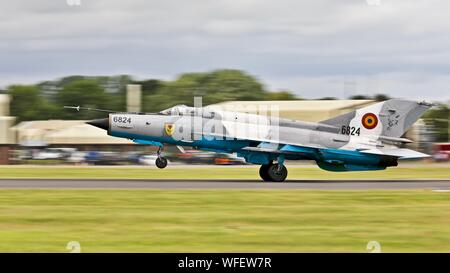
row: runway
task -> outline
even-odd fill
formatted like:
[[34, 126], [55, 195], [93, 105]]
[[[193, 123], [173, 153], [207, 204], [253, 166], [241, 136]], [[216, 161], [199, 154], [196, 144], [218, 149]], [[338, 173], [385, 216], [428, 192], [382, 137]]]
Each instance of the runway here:
[[132, 180], [70, 179], [0, 179], [0, 188], [5, 189], [11, 188], [22, 189], [304, 189], [327, 190], [369, 190], [376, 189], [383, 190], [418, 189], [424, 189], [450, 191], [450, 180], [398, 180], [394, 181], [386, 180], [334, 180], [330, 181], [318, 180], [291, 180], [280, 183], [272, 183], [262, 182], [258, 180]]

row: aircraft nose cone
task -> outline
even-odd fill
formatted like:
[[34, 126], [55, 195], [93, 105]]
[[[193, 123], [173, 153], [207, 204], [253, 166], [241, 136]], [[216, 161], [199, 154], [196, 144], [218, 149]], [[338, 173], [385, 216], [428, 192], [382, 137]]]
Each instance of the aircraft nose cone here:
[[107, 130], [109, 129], [109, 120], [108, 118], [104, 118], [102, 119], [97, 119], [86, 122], [88, 124], [102, 129]]

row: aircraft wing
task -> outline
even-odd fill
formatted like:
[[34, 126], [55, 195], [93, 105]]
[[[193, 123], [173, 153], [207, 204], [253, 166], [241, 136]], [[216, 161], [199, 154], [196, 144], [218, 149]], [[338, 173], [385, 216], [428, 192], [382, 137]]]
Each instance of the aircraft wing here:
[[400, 159], [413, 159], [430, 157], [430, 155], [429, 155], [409, 149], [403, 148], [394, 148], [392, 149], [378, 149], [360, 150], [361, 153], [373, 154], [380, 155], [385, 155], [398, 157]]
[[282, 158], [291, 159], [301, 159], [315, 160], [319, 158], [320, 154], [321, 148], [310, 147], [293, 145], [287, 144], [281, 144], [266, 142], [262, 142], [255, 146], [251, 146], [243, 147], [242, 150], [250, 152], [246, 154], [241, 152], [241, 156], [245, 158], [247, 162], [263, 164], [269, 164], [267, 163], [263, 163], [261, 159], [251, 162], [252, 158], [268, 158], [266, 159], [282, 156]]
[[[276, 140], [252, 137], [247, 139], [250, 140], [260, 142], [256, 147], [244, 147], [243, 150], [258, 152], [263, 152], [279, 154], [298, 154], [311, 155], [316, 153], [322, 149], [326, 149], [328, 148], [319, 145], [309, 144], [306, 145], [299, 143], [280, 142]], [[389, 148], [387, 149], [374, 149], [358, 150], [359, 152], [367, 154], [382, 155], [397, 157], [400, 159], [414, 159], [430, 157], [429, 155], [409, 149], [403, 148]], [[224, 135], [218, 134], [211, 134], [207, 134], [211, 136], [217, 136], [224, 137]]]
[[323, 147], [314, 147], [302, 146], [287, 144], [280, 144], [265, 142], [261, 142], [258, 146], [254, 147], [244, 147], [243, 150], [259, 152], [266, 152], [278, 154], [312, 154], [318, 151], [318, 149], [320, 149]]
[[[248, 140], [257, 142], [261, 143], [256, 147], [247, 147], [243, 149], [265, 152], [276, 152], [278, 148], [284, 146], [294, 147], [317, 148], [315, 149], [327, 148], [320, 145], [312, 144], [306, 144], [291, 142], [281, 141], [274, 139], [265, 138], [251, 137], [235, 137], [235, 139], [240, 140]], [[219, 137], [219, 139], [225, 139], [231, 137], [223, 134], [209, 133], [205, 134], [203, 133], [195, 133], [195, 134], [203, 137], [205, 136], [213, 138], [215, 137]], [[281, 149], [279, 152], [282, 153]], [[295, 152], [294, 150], [290, 152]]]

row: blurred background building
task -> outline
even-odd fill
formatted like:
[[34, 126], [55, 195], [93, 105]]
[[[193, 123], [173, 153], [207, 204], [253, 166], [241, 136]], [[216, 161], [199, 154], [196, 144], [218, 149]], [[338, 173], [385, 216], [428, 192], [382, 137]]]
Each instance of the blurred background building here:
[[12, 128], [15, 122], [15, 118], [10, 116], [10, 96], [6, 94], [0, 94], [0, 164], [9, 164], [9, 151], [11, 147], [15, 142], [14, 134], [11, 128]]
[[108, 136], [103, 129], [87, 125], [84, 120], [44, 120], [42, 121], [24, 121], [11, 128], [15, 135], [15, 143], [21, 146], [35, 147], [53, 145], [68, 145], [75, 146], [104, 145], [131, 144], [133, 142], [124, 139]]
[[[232, 101], [224, 102], [212, 105], [222, 107], [225, 109], [232, 109], [236, 111], [246, 112], [245, 109], [258, 109], [259, 106], [269, 109], [274, 105], [278, 107], [279, 115], [282, 118], [286, 118], [305, 121], [316, 122], [324, 120], [367, 106], [376, 102], [375, 100], [290, 100], [286, 101]], [[243, 104], [247, 107], [242, 108]], [[271, 114], [269, 110], [268, 115]]]

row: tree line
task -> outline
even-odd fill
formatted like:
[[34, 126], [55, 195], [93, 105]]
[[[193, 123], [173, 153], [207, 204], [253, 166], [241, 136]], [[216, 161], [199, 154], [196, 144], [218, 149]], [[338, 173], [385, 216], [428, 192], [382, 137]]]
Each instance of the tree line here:
[[126, 84], [140, 84], [142, 88], [142, 111], [147, 112], [156, 112], [178, 104], [193, 105], [193, 96], [202, 96], [204, 105], [233, 100], [293, 100], [298, 99], [293, 93], [286, 91], [269, 92], [257, 78], [239, 70], [216, 70], [211, 72], [199, 73], [186, 73], [181, 75], [173, 81], [166, 81], [155, 79], [138, 81], [127, 75], [104, 77], [68, 76], [55, 81], [46, 81], [33, 85], [10, 85], [6, 91], [12, 96], [11, 115], [17, 116], [17, 122], [34, 120], [57, 119], [91, 119], [105, 116], [101, 113], [88, 111], [74, 112], [63, 108], [64, 105], [73, 105], [118, 111], [126, 111]]
[[[140, 84], [142, 89], [142, 112], [156, 112], [178, 104], [184, 104], [192, 106], [194, 96], [201, 96], [203, 100], [203, 105], [207, 105], [227, 101], [288, 100], [299, 100], [303, 99], [286, 90], [274, 91], [268, 91], [259, 79], [241, 70], [222, 69], [200, 73], [183, 73], [174, 80], [166, 81], [157, 79], [137, 80], [128, 75], [88, 77], [84, 76], [69, 76], [53, 81], [44, 81], [34, 85], [11, 85], [6, 90], [12, 96], [11, 114], [17, 117], [17, 122], [35, 120], [58, 119], [91, 119], [103, 117], [105, 113], [88, 111], [76, 112], [62, 108], [65, 105], [70, 105], [122, 111], [126, 111], [126, 84]], [[373, 99], [379, 102], [390, 98], [382, 93], [371, 96], [356, 95], [348, 99]], [[337, 99], [332, 97], [326, 97], [318, 99]]]

